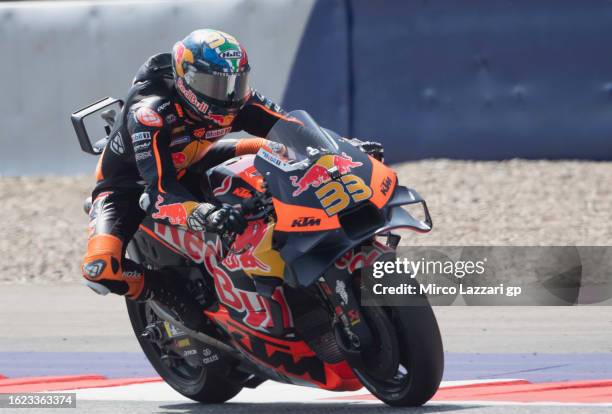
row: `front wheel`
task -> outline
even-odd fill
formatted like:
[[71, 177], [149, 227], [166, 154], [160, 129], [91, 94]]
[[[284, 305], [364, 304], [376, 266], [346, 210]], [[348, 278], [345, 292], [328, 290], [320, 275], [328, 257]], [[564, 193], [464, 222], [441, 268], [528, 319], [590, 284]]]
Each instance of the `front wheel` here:
[[[434, 313], [430, 306], [414, 306], [410, 307], [363, 307], [362, 311], [375, 337], [386, 338], [362, 353], [363, 369], [354, 369], [355, 373], [365, 387], [380, 400], [391, 406], [419, 406], [431, 399], [437, 390], [442, 378], [444, 363], [443, 347], [440, 332]], [[367, 367], [383, 365], [385, 361], [379, 361], [382, 356], [395, 354], [388, 349], [391, 343], [399, 349], [399, 363], [397, 371], [391, 378], [381, 378], [374, 370]], [[394, 332], [383, 332], [392, 325]]]
[[[208, 359], [214, 361], [205, 365], [195, 366], [177, 356], [173, 358], [171, 364], [167, 364], [167, 349], [163, 349], [164, 345], [154, 343], [141, 336], [146, 326], [160, 320], [152, 310], [148, 303], [140, 303], [126, 299], [127, 309], [132, 326], [142, 349], [150, 363], [164, 381], [181, 394], [190, 399], [207, 404], [222, 403], [234, 397], [241, 391], [242, 387], [239, 383], [226, 380], [231, 375], [236, 375], [229, 361], [225, 361], [223, 355], [217, 353], [217, 357], [213, 358], [207, 353]], [[206, 352], [214, 352], [214, 348], [208, 347]]]

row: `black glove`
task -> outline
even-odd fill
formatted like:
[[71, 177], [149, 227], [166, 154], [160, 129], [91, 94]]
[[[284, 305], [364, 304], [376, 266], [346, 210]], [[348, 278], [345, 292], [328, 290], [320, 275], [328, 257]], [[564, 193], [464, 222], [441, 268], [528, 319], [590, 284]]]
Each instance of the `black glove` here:
[[231, 232], [235, 233], [242, 234], [247, 227], [247, 223], [238, 210], [228, 205], [218, 208], [211, 204], [207, 203], [200, 203], [187, 218], [187, 224], [190, 229], [197, 231], [207, 230], [219, 233]]
[[384, 149], [381, 143], [374, 141], [362, 141], [356, 138], [354, 138], [350, 140], [349, 139], [349, 143], [358, 148], [363, 152], [382, 162], [384, 159]]
[[209, 214], [207, 219], [209, 227], [214, 231], [223, 232], [227, 232], [227, 231], [239, 234], [243, 233], [247, 226], [247, 222], [240, 212], [231, 206], [226, 205]]

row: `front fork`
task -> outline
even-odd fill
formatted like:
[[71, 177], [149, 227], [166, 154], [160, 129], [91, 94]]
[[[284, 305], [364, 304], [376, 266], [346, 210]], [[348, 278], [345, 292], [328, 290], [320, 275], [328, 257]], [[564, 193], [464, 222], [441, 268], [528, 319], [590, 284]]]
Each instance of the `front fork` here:
[[378, 243], [374, 237], [372, 241], [373, 245], [369, 252], [361, 253], [361, 257], [353, 255], [353, 260], [358, 259], [362, 267], [356, 271], [345, 266], [334, 266], [323, 276], [318, 279], [317, 284], [322, 294], [334, 315], [333, 326], [337, 343], [342, 349], [352, 366], [361, 365], [361, 351], [368, 348], [374, 341], [372, 330], [363, 316], [361, 310], [360, 299], [361, 279], [360, 279], [363, 266], [371, 266], [373, 262], [386, 254], [394, 252], [401, 238], [399, 235], [389, 232], [380, 236], [386, 237], [386, 244]]
[[317, 284], [322, 294], [334, 315], [332, 324], [336, 340], [351, 366], [358, 367], [362, 365], [361, 356], [361, 351], [368, 348], [373, 342], [371, 330], [361, 313], [359, 299], [355, 293], [356, 289], [359, 289], [359, 282], [358, 273], [352, 274], [334, 268], [318, 280]]

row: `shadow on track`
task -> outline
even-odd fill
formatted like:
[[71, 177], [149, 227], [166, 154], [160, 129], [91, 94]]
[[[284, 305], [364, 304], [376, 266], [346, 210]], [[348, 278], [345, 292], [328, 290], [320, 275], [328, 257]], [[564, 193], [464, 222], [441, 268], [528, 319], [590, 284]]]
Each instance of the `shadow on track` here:
[[412, 408], [397, 408], [381, 405], [346, 403], [236, 403], [229, 403], [214, 405], [202, 405], [195, 403], [185, 403], [160, 405], [158, 413], [204, 414], [202, 413], [255, 414], [283, 413], [298, 414], [339, 413], [392, 413], [415, 414], [442, 413], [452, 411], [459, 411], [476, 407], [464, 405], [439, 404]]

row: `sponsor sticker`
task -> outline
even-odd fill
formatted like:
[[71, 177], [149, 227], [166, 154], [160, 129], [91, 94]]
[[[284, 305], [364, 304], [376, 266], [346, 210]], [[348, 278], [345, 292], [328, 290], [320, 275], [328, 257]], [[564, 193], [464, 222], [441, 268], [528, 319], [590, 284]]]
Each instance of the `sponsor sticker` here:
[[164, 199], [163, 197], [158, 195], [157, 200], [155, 204], [156, 212], [152, 214], [152, 218], [158, 220], [168, 220], [169, 223], [173, 225], [178, 225], [185, 224], [187, 220], [187, 212], [184, 205], [181, 203], [175, 203], [163, 205]]
[[236, 116], [235, 114], [223, 115], [212, 114], [208, 113], [210, 114], [206, 114], [206, 118], [214, 122], [220, 126], [225, 127], [231, 124], [235, 118]]
[[151, 151], [149, 150], [150, 151], [136, 153], [135, 156], [136, 161], [140, 161], [147, 158], [151, 157], [152, 155]]
[[186, 160], [186, 155], [182, 152], [178, 152], [176, 153], [172, 153], [171, 156], [175, 165], [182, 165]]
[[173, 138], [170, 143], [170, 147], [180, 145], [188, 142], [191, 140], [190, 136], [179, 136], [181, 137]]
[[238, 59], [242, 57], [242, 52], [239, 50], [227, 50], [225, 51], [220, 53], [219, 56], [223, 59]]
[[194, 136], [199, 139], [203, 137], [204, 137], [206, 131], [205, 128], [200, 128], [195, 130], [194, 129], [193, 134]]
[[385, 177], [385, 178], [382, 182], [380, 187], [380, 191], [382, 194], [386, 196], [391, 187], [392, 183], [392, 181], [391, 177]]
[[269, 163], [286, 172], [290, 171], [294, 171], [299, 168], [298, 164], [291, 165], [286, 162], [278, 157], [278, 156], [263, 148], [261, 148], [256, 155]]
[[184, 336], [185, 334], [183, 331], [166, 321], [165, 323], [164, 321], [164, 326], [166, 330], [166, 332], [169, 338], [172, 338], [180, 336]]
[[214, 362], [219, 360], [219, 355], [215, 353], [216, 354], [211, 354], [213, 355], [203, 357], [202, 362], [206, 365]]
[[243, 187], [239, 187], [233, 190], [235, 191], [231, 192], [238, 197], [243, 198], [248, 198], [252, 197], [252, 192], [247, 189]]
[[143, 142], [143, 143], [136, 145], [133, 146], [135, 152], [138, 152], [146, 150], [150, 148], [151, 143], [149, 142]]
[[123, 155], [125, 151], [122, 137], [120, 133], [116, 133], [118, 134], [114, 135], [110, 142], [110, 147], [111, 151], [118, 155]]
[[197, 96], [190, 90], [185, 87], [183, 79], [179, 77], [176, 82], [176, 86], [179, 91], [187, 101], [195, 107], [201, 113], [205, 113], [209, 110], [209, 105], [204, 102], [199, 100]]
[[149, 132], [140, 132], [132, 134], [131, 139], [132, 137], [132, 142], [135, 143], [141, 141], [150, 140], [151, 138], [151, 136]]
[[296, 219], [293, 220], [291, 227], [303, 227], [314, 226], [318, 226], [322, 223], [320, 218], [312, 217], [304, 216], [306, 217], [300, 217]]
[[231, 127], [228, 127], [220, 129], [207, 131], [205, 135], [205, 139], [217, 138], [225, 135], [231, 131]]
[[147, 107], [142, 107], [137, 110], [136, 114], [136, 118], [141, 124], [152, 127], [163, 127], [163, 121], [160, 115], [152, 109]]
[[143, 275], [143, 273], [139, 271], [135, 270], [131, 271], [123, 271], [122, 275], [123, 275], [124, 278], [129, 279], [138, 279], [142, 277]]
[[166, 101], [166, 102], [157, 107], [157, 111], [160, 112], [162, 111], [170, 105], [170, 101]]
[[334, 155], [325, 155], [315, 162], [301, 177], [293, 176], [289, 177], [293, 186], [297, 188], [292, 194], [294, 197], [299, 195], [310, 188], [317, 188], [332, 179], [329, 172], [334, 167], [340, 176], [350, 173], [352, 169], [363, 165], [361, 162], [353, 161], [351, 157], [343, 153], [342, 155], [332, 154]]

